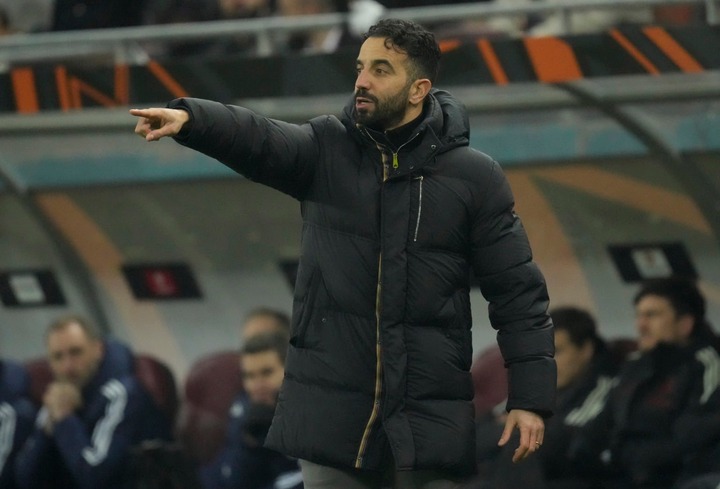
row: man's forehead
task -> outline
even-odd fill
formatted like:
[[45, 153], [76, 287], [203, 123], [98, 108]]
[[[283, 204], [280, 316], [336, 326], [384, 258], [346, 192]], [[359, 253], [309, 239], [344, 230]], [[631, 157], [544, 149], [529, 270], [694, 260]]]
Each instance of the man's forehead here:
[[87, 334], [82, 328], [75, 324], [72, 323], [67, 326], [54, 331], [49, 331], [47, 338], [47, 342], [49, 346], [62, 346], [74, 344], [78, 344], [80, 345], [90, 343], [91, 341]]
[[407, 54], [386, 39], [379, 37], [370, 37], [362, 44], [357, 60], [358, 63], [368, 64], [369, 63], [385, 62], [393, 64], [403, 61], [407, 58]]
[[282, 364], [280, 356], [276, 350], [266, 350], [261, 352], [251, 353], [245, 353], [240, 357], [241, 364], [245, 365], [248, 368], [261, 367], [269, 365], [274, 365], [275, 363]]
[[652, 294], [648, 294], [639, 299], [636, 306], [639, 308], [664, 309], [667, 308], [673, 309], [672, 303], [669, 298], [663, 296]]

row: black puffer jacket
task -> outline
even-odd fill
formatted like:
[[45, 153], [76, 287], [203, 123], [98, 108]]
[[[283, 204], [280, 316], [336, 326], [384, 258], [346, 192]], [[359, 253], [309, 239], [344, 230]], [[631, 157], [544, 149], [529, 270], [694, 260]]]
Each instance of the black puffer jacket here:
[[463, 108], [447, 92], [433, 91], [426, 103], [423, 121], [396, 153], [386, 147], [385, 135], [353, 124], [350, 104], [341, 120], [333, 116], [321, 116], [299, 126], [261, 117], [245, 109], [192, 99], [179, 99], [169, 106], [190, 111], [191, 121], [177, 140], [215, 158], [249, 178], [292, 195], [301, 202], [303, 225], [300, 264], [295, 288], [292, 333], [283, 388], [267, 444], [285, 454], [327, 465], [377, 469], [392, 455], [399, 470], [441, 469], [463, 475], [474, 469], [473, 389], [469, 371], [472, 359], [470, 289], [469, 274], [472, 267], [490, 306], [490, 317], [509, 368], [510, 390], [508, 408], [522, 408], [550, 414], [555, 386], [554, 343], [544, 279], [531, 259], [531, 252], [523, 227], [513, 211], [513, 197], [499, 166], [487, 156], [468, 147], [468, 122]]

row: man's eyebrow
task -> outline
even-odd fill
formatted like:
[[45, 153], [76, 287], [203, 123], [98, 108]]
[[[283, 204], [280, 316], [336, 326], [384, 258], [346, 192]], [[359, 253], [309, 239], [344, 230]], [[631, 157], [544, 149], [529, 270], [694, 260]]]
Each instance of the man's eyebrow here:
[[[387, 66], [390, 70], [394, 71], [394, 67], [392, 63], [388, 60], [386, 59], [377, 59], [370, 62], [370, 66], [376, 67], [380, 65]], [[361, 66], [365, 64], [359, 59], [357, 60], [356, 61], [356, 66]]]

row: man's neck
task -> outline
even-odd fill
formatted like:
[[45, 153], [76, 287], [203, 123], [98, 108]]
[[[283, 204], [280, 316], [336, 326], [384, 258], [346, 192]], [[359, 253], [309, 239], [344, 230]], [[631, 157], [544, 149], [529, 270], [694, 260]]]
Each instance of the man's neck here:
[[411, 139], [414, 133], [423, 120], [423, 111], [420, 111], [415, 118], [400, 126], [389, 130], [383, 131], [391, 145], [396, 149], [397, 149]]

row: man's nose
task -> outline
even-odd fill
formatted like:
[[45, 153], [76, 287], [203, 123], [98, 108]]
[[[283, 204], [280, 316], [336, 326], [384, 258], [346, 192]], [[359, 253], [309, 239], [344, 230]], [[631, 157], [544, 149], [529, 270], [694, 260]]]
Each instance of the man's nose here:
[[75, 369], [75, 362], [70, 358], [66, 358], [61, 361], [59, 368], [60, 372], [64, 375], [67, 375], [72, 373]]
[[635, 329], [641, 332], [646, 328], [647, 321], [642, 317], [640, 316], [635, 318]]
[[368, 89], [369, 87], [369, 80], [367, 76], [364, 71], [360, 71], [357, 76], [355, 85], [357, 89]]

